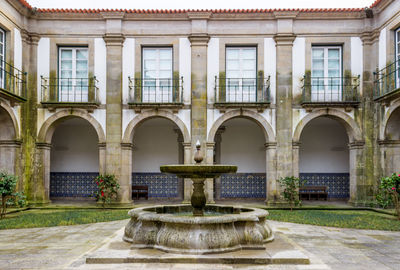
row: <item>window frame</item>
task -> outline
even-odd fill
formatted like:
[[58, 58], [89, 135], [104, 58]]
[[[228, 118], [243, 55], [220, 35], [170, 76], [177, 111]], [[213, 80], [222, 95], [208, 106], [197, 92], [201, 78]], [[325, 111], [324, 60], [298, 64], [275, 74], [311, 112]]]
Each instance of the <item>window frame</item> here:
[[400, 88], [400, 52], [399, 48], [400, 44], [400, 37], [399, 39], [400, 32], [400, 28], [397, 28], [394, 32], [395, 36], [394, 40], [395, 44], [395, 51], [394, 60], [396, 64], [395, 66], [396, 70], [396, 75], [395, 86], [396, 90], [399, 86]]
[[[226, 95], [225, 99], [227, 102], [257, 102], [257, 98], [258, 80], [257, 81], [258, 73], [258, 44], [254, 45], [225, 45], [225, 79], [226, 91], [225, 95]], [[240, 77], [238, 78], [228, 77], [228, 49], [240, 49], [239, 54], [244, 49], [254, 49], [255, 53], [255, 64], [254, 77], [250, 78], [245, 78], [243, 75], [242, 63], [243, 59], [239, 56], [239, 67]], [[238, 90], [240, 95], [238, 100], [237, 92], [235, 90], [234, 96], [232, 101], [232, 93], [229, 92], [232, 90], [228, 90], [230, 84], [231, 85], [230, 79], [239, 79], [238, 86]], [[246, 90], [242, 87], [244, 86], [243, 79], [255, 80], [254, 83], [254, 89], [249, 88]], [[245, 101], [245, 95], [247, 95], [247, 100]], [[247, 94], [242, 93], [247, 91]]]
[[3, 36], [3, 41], [1, 42], [0, 43], [2, 43], [3, 47], [2, 51], [0, 51], [0, 53], [2, 57], [2, 59], [0, 59], [0, 88], [5, 88], [5, 74], [6, 50], [6, 32], [4, 29], [0, 28], [0, 34], [4, 35]]
[[[58, 74], [57, 86], [58, 97], [58, 101], [65, 102], [88, 102], [89, 94], [89, 50], [88, 46], [58, 46], [58, 66], [57, 70]], [[70, 79], [72, 84], [71, 89], [69, 89], [69, 85], [66, 90], [62, 90], [62, 83], [61, 83], [64, 78], [62, 77], [62, 50], [66, 51], [71, 50], [72, 52], [72, 71], [71, 69], [72, 74], [71, 78], [65, 78], [66, 79]], [[78, 50], [86, 50], [87, 54], [87, 58], [86, 60], [87, 64], [86, 69], [86, 76], [84, 77], [77, 78], [77, 59], [76, 55]], [[82, 85], [77, 85], [77, 79], [81, 79], [86, 79], [87, 85], [82, 87]], [[80, 93], [80, 98], [81, 99], [77, 100], [77, 94], [78, 90]], [[64, 92], [66, 92], [67, 97], [64, 101]], [[70, 96], [72, 92], [72, 100], [70, 100]], [[81, 80], [81, 84], [83, 81]]]
[[[174, 78], [173, 73], [174, 75], [174, 50], [173, 46], [167, 45], [163, 46], [141, 46], [141, 83], [140, 81], [141, 88], [141, 94], [142, 102], [147, 103], [173, 103], [173, 87], [174, 83], [173, 82]], [[155, 80], [155, 86], [146, 86], [144, 80], [146, 79], [144, 75], [145, 75], [145, 50], [157, 50], [156, 65], [156, 72], [157, 72]], [[160, 74], [160, 49], [169, 49], [171, 56], [170, 62], [171, 72], [169, 78], [161, 78], [159, 74]], [[163, 87], [166, 86], [161, 85], [162, 79], [171, 81], [166, 85], [167, 89], [167, 96], [166, 100], [164, 99], [165, 95]], [[149, 88], [154, 88], [154, 98], [150, 97], [152, 89]], [[145, 91], [149, 91], [149, 93], [146, 97], [144, 94]]]

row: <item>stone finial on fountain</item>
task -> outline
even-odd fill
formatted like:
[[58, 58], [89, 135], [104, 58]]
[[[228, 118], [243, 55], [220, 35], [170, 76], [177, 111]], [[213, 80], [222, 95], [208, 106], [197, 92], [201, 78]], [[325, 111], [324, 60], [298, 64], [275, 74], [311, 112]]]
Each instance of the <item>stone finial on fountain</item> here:
[[201, 145], [199, 141], [200, 140], [197, 140], [196, 145], [196, 151], [194, 157], [194, 162], [195, 160], [196, 164], [200, 164], [203, 160], [203, 157], [200, 151]]

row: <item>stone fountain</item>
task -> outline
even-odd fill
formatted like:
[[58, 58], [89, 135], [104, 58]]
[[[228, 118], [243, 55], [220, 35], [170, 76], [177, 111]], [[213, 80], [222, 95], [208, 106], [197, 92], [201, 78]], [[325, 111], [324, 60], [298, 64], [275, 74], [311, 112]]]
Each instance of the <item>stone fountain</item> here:
[[210, 254], [231, 252], [243, 249], [265, 249], [265, 243], [272, 241], [274, 236], [267, 222], [268, 211], [260, 209], [217, 205], [206, 205], [206, 197], [204, 191], [204, 181], [208, 178], [215, 178], [224, 173], [233, 173], [237, 171], [237, 166], [227, 165], [201, 165], [203, 158], [200, 153], [200, 143], [196, 142], [195, 164], [187, 165], [165, 165], [160, 167], [160, 172], [171, 173], [183, 178], [188, 178], [192, 179], [194, 187], [190, 205], [151, 206], [133, 209], [129, 213], [131, 219], [125, 228], [123, 240], [132, 244], [131, 248], [135, 249], [142, 248], [153, 248], [170, 253], [187, 254]]

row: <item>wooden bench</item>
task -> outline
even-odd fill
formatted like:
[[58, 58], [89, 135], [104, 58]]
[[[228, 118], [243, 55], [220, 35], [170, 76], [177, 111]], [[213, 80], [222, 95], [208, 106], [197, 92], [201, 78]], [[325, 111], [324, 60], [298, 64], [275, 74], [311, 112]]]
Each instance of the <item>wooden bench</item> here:
[[148, 186], [144, 185], [136, 185], [132, 186], [132, 199], [139, 199], [141, 197], [145, 197], [147, 201], [148, 199]]
[[304, 199], [309, 200], [314, 199], [316, 200], [323, 199], [327, 200], [328, 195], [327, 188], [326, 186], [304, 186], [299, 188], [299, 196], [300, 200]]

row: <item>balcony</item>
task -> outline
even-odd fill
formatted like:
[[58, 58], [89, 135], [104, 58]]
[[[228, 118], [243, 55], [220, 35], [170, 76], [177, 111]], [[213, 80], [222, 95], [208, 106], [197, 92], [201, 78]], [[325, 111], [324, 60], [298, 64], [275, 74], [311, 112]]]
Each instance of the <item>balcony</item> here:
[[96, 77], [86, 78], [45, 78], [41, 75], [41, 103], [44, 108], [48, 108], [51, 112], [57, 108], [81, 108], [92, 111], [99, 106], [98, 92], [97, 81]]
[[129, 106], [137, 112], [139, 112], [143, 109], [150, 108], [156, 109], [158, 108], [171, 109], [174, 113], [184, 106], [183, 101], [183, 77], [171, 79], [172, 78], [153, 78], [149, 79], [135, 78], [128, 77], [129, 93], [129, 100], [128, 102]]
[[389, 102], [394, 99], [400, 96], [400, 82], [399, 63], [400, 59], [390, 64], [384, 68], [375, 72], [374, 73], [374, 100], [378, 102]]
[[214, 107], [223, 112], [227, 109], [234, 108], [255, 108], [259, 111], [262, 111], [270, 105], [270, 76], [267, 78], [262, 77], [254, 78], [235, 78], [215, 77], [215, 100]]
[[301, 105], [309, 110], [316, 107], [341, 107], [346, 109], [346, 111], [350, 111], [352, 107], [357, 107], [360, 102], [359, 94], [360, 84], [360, 76], [328, 77], [317, 77], [303, 76], [302, 98]]
[[26, 77], [27, 73], [23, 72], [4, 61], [0, 61], [0, 96], [10, 101], [12, 106], [16, 103], [21, 103], [26, 101], [27, 93], [26, 81]]

